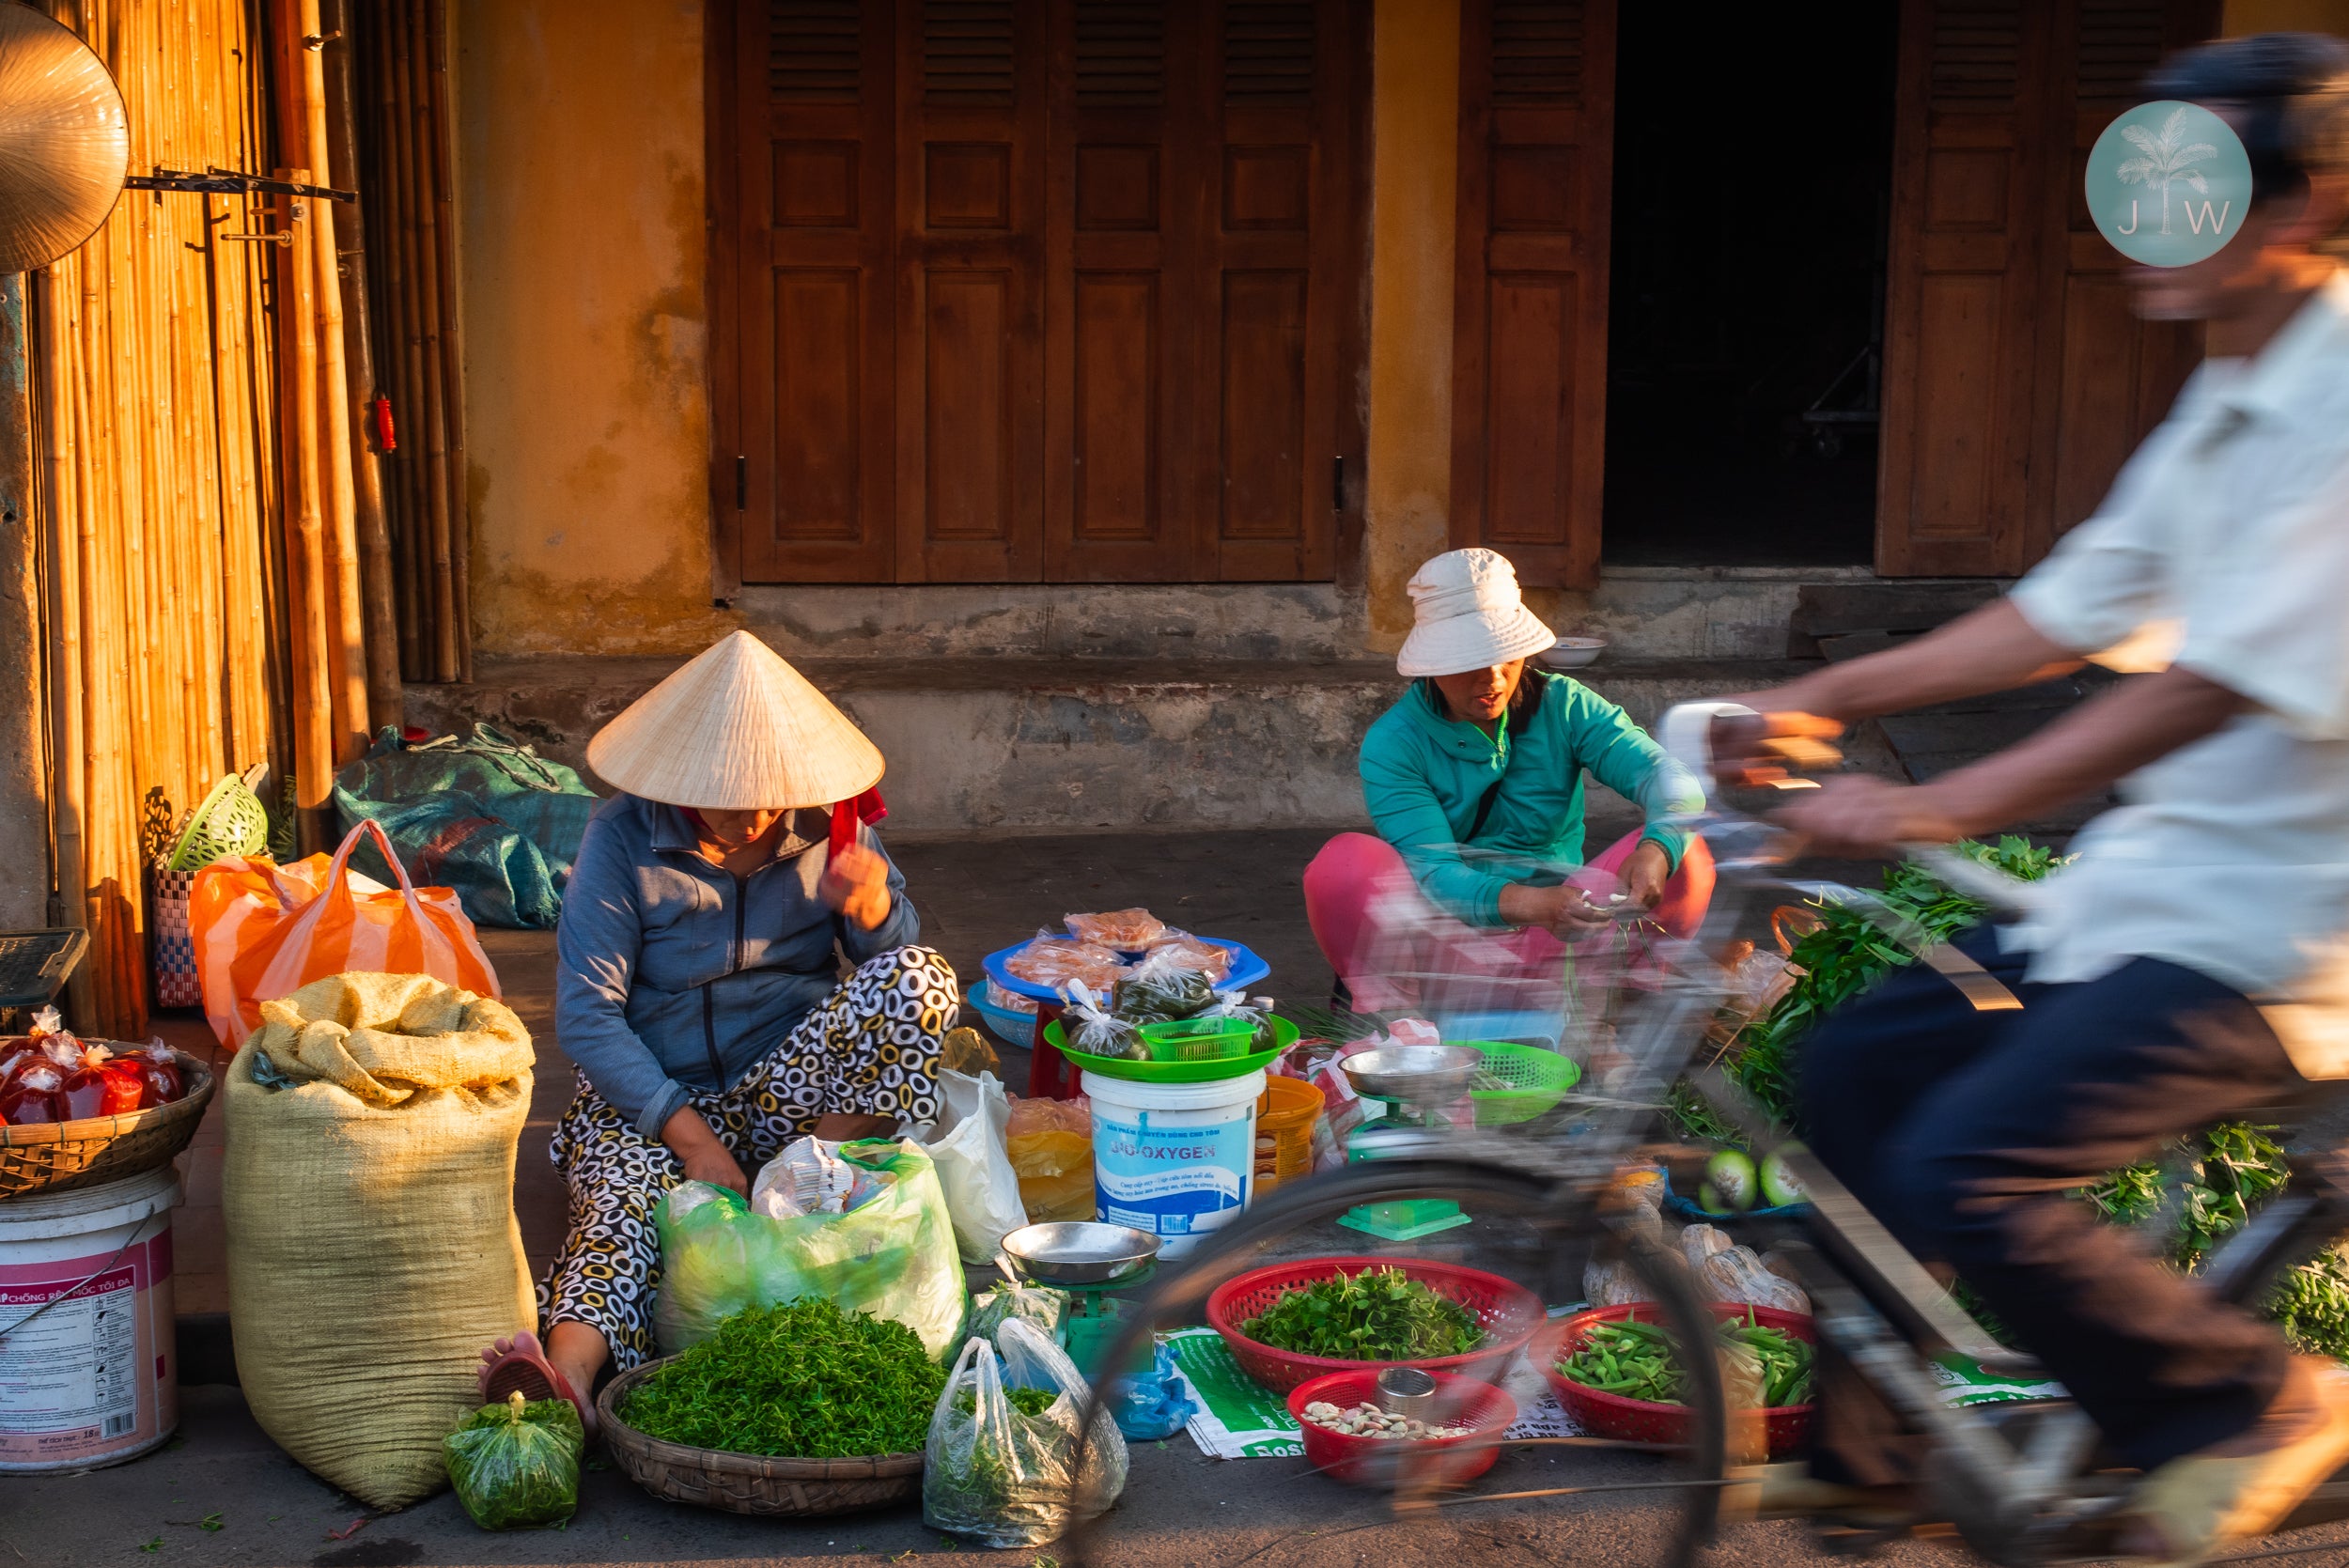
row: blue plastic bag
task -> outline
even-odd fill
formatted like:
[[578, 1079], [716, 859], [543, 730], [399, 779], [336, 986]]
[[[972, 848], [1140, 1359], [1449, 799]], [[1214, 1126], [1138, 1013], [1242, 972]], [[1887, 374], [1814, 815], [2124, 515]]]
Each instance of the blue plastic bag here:
[[1199, 1407], [1185, 1392], [1168, 1345], [1157, 1344], [1150, 1371], [1119, 1377], [1113, 1386], [1112, 1417], [1122, 1435], [1132, 1440], [1163, 1439], [1181, 1430]]
[[[559, 920], [562, 894], [587, 822], [599, 800], [571, 768], [544, 759], [488, 725], [477, 722], [470, 739], [448, 736], [412, 745], [387, 726], [366, 755], [337, 772], [333, 796], [345, 833], [365, 817], [381, 823], [414, 881], [454, 888], [470, 920], [486, 926], [552, 928]], [[354, 857], [354, 867], [384, 880], [393, 880], [370, 845]]]

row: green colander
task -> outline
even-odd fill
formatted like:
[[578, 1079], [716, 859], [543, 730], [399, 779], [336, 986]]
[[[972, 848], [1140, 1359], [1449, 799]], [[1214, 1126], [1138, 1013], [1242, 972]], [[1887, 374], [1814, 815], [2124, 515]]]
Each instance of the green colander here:
[[189, 815], [165, 857], [170, 870], [194, 871], [227, 857], [259, 855], [267, 847], [268, 823], [265, 806], [236, 774], [223, 776]]

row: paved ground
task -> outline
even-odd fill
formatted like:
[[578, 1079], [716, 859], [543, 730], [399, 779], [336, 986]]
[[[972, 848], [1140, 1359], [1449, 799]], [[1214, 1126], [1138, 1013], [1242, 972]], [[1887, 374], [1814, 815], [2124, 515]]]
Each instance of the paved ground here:
[[[580, 1515], [566, 1531], [489, 1535], [475, 1529], [446, 1494], [404, 1513], [374, 1516], [294, 1466], [258, 1430], [233, 1385], [186, 1389], [181, 1437], [170, 1448], [121, 1468], [0, 1483], [0, 1564], [303, 1564], [321, 1568], [574, 1563], [730, 1565], [982, 1560], [1042, 1568], [1053, 1553], [972, 1551], [924, 1528], [913, 1506], [826, 1522], [755, 1521], [654, 1501], [611, 1469], [586, 1476]], [[1637, 1564], [1658, 1518], [1654, 1507], [1579, 1500], [1477, 1502], [1425, 1519], [1395, 1520], [1377, 1498], [1306, 1473], [1303, 1460], [1212, 1461], [1183, 1437], [1137, 1449], [1132, 1477], [1094, 1561], [1148, 1568], [1258, 1564], [1499, 1567], [1518, 1562]], [[932, 941], [968, 976], [981, 956], [1074, 909], [1142, 903], [1183, 925], [1248, 941], [1272, 964], [1268, 991], [1307, 1001], [1326, 997], [1330, 975], [1304, 927], [1298, 877], [1324, 834], [1283, 831], [915, 843], [897, 846]], [[543, 1047], [535, 1106], [523, 1147], [516, 1201], [535, 1266], [542, 1265], [559, 1236], [562, 1197], [544, 1157], [547, 1137], [572, 1083], [551, 1025], [552, 941], [541, 934], [487, 934], [508, 993]], [[217, 1219], [217, 1154], [210, 1132], [189, 1157], [190, 1204], [180, 1214], [182, 1312], [224, 1310]], [[1639, 1460], [1567, 1460], [1533, 1449], [1506, 1454], [1479, 1492], [1511, 1492], [1631, 1474]], [[1741, 1528], [1714, 1560], [1768, 1568], [1827, 1561], [1796, 1526]], [[1906, 1542], [1891, 1560], [1922, 1566], [1966, 1560], [1948, 1543]], [[183, 1043], [200, 1036], [201, 1022], [182, 1017], [163, 1023]], [[2349, 1545], [2298, 1560], [2349, 1563]], [[1024, 1083], [1024, 1062], [1006, 1052], [1007, 1079]], [[366, 1325], [351, 1324], [354, 1354], [364, 1354]], [[1624, 828], [1603, 817], [1594, 832]]]

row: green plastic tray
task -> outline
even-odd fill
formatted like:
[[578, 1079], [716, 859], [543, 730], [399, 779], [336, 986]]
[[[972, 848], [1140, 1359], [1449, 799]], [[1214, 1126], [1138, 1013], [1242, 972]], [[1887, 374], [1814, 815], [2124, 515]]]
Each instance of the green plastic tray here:
[[1508, 1088], [1471, 1092], [1478, 1126], [1504, 1126], [1531, 1120], [1554, 1107], [1579, 1079], [1579, 1065], [1563, 1055], [1535, 1047], [1508, 1042], [1446, 1041], [1477, 1048], [1486, 1058], [1485, 1069], [1504, 1080]]
[[1044, 1028], [1043, 1036], [1071, 1063], [1083, 1069], [1112, 1078], [1132, 1081], [1165, 1083], [1203, 1082], [1241, 1076], [1265, 1067], [1298, 1039], [1299, 1032], [1294, 1023], [1276, 1016], [1269, 1019], [1276, 1044], [1269, 1048], [1240, 1057], [1219, 1060], [1182, 1062], [1141, 1062], [1079, 1052], [1067, 1048], [1061, 1022], [1057, 1019]]

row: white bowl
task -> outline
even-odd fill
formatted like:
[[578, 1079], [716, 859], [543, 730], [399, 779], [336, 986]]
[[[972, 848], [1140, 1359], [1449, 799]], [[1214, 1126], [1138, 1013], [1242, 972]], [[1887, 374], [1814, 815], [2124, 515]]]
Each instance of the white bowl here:
[[1539, 656], [1543, 663], [1553, 669], [1573, 669], [1584, 667], [1594, 663], [1608, 645], [1605, 638], [1570, 636], [1560, 638], [1552, 647]]

